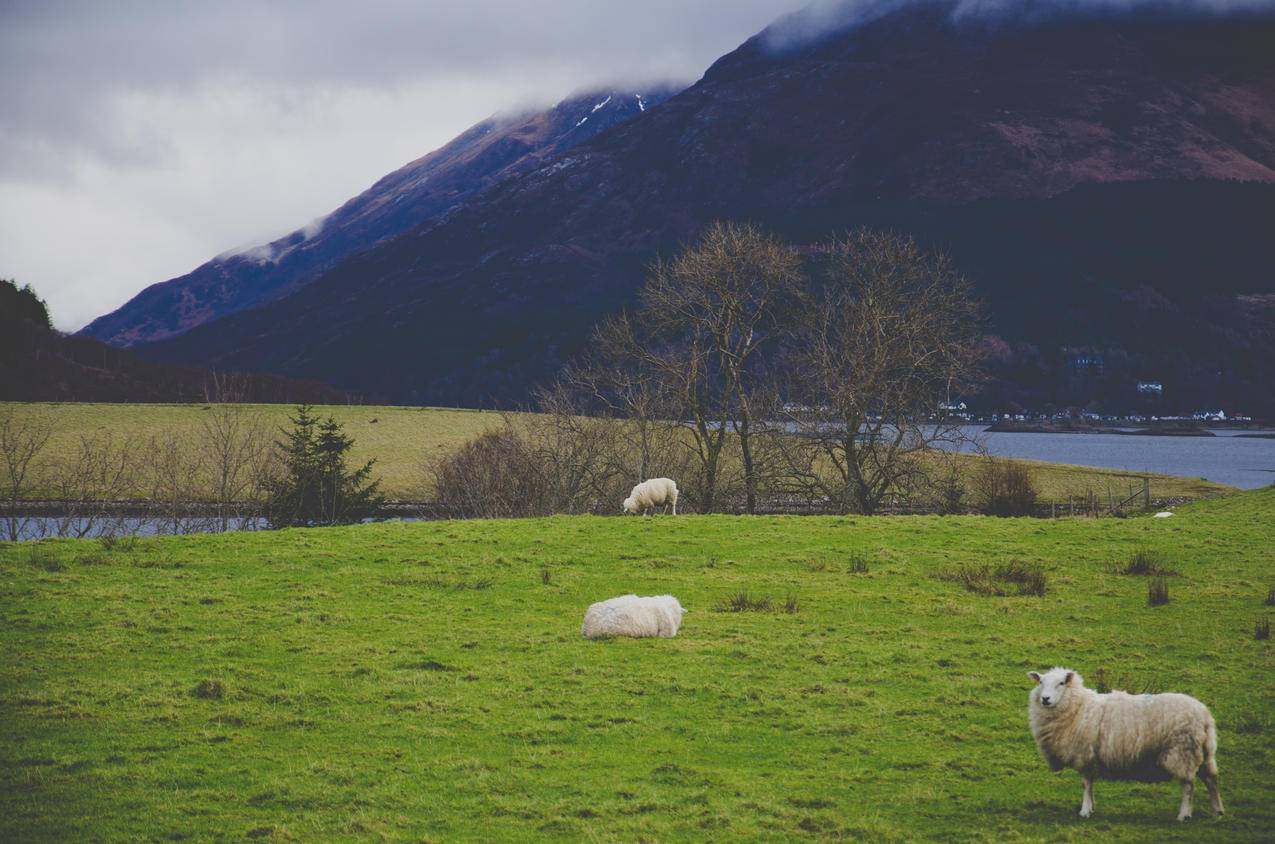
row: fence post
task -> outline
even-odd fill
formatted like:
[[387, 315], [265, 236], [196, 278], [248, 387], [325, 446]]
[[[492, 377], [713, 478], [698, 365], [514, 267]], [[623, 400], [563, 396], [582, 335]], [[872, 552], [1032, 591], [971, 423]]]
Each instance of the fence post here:
[[1149, 510], [1151, 506], [1149, 488], [1149, 477], [1143, 477], [1143, 504], [1145, 510]]

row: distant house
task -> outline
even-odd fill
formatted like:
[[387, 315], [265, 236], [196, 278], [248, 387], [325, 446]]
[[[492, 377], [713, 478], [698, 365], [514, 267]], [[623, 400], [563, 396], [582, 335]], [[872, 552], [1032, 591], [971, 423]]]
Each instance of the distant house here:
[[949, 413], [959, 413], [966, 412], [968, 408], [966, 403], [962, 401], [956, 402], [942, 402], [939, 406], [940, 410]]
[[1213, 410], [1200, 410], [1195, 412], [1192, 417], [1194, 420], [1216, 422], [1226, 421], [1227, 417], [1223, 410], [1219, 409]]
[[1136, 385], [1136, 391], [1142, 394], [1161, 395], [1163, 391], [1162, 383], [1158, 381], [1138, 381]]

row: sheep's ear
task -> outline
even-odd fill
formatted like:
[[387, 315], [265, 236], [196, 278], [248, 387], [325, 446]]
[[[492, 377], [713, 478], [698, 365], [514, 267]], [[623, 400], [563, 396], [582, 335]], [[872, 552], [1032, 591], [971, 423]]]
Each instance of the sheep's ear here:
[[1070, 685], [1075, 675], [1074, 672], [1068, 671], [1065, 676], [1064, 683]]
[[1041, 680], [1041, 676], [1036, 672], [1032, 671], [1028, 672], [1028, 676], [1037, 684], [1040, 684]]

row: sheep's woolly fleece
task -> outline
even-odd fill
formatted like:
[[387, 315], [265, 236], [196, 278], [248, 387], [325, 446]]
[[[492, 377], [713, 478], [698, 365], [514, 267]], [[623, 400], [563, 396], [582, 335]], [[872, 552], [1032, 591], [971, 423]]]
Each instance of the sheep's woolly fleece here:
[[[1084, 687], [1081, 675], [1064, 668], [1054, 668], [1042, 675], [1030, 673], [1037, 683], [1029, 695], [1029, 725], [1040, 752], [1053, 771], [1072, 767], [1087, 780], [1107, 779], [1155, 782], [1177, 779], [1183, 783], [1183, 804], [1178, 818], [1190, 817], [1191, 786], [1198, 772], [1208, 786], [1215, 813], [1222, 810], [1216, 784], [1216, 726], [1207, 706], [1190, 696], [1176, 693], [1131, 695], [1121, 690], [1102, 695]], [[1087, 817], [1093, 806], [1088, 781], [1081, 813]]]
[[623, 510], [627, 513], [638, 513], [652, 510], [656, 507], [671, 504], [675, 516], [678, 497], [678, 491], [676, 483], [670, 478], [653, 478], [640, 483], [633, 487], [629, 497], [623, 501]]
[[668, 595], [642, 597], [630, 594], [591, 604], [586, 612], [581, 632], [583, 636], [590, 639], [621, 636], [638, 638], [651, 637], [672, 638], [678, 632], [685, 610], [674, 596]]

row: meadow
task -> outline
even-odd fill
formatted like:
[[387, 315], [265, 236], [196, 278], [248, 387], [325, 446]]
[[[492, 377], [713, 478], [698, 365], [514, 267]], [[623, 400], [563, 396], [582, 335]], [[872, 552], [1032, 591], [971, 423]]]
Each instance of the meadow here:
[[[457, 409], [378, 406], [336, 405], [317, 408], [318, 414], [335, 418], [354, 441], [349, 462], [356, 465], [375, 459], [374, 475], [382, 480], [381, 488], [391, 500], [414, 501], [431, 498], [433, 490], [425, 468], [429, 462], [485, 431], [501, 425], [504, 417], [497, 412]], [[194, 444], [198, 442], [204, 421], [214, 406], [194, 404], [134, 404], [34, 403], [3, 405], [14, 410], [18, 420], [38, 420], [51, 426], [53, 432], [47, 447], [34, 464], [34, 474], [73, 453], [81, 437], [105, 433], [117, 439], [130, 437], [142, 439], [174, 432]], [[1117, 501], [1140, 486], [1144, 473], [1033, 461], [1018, 461], [1028, 467], [1044, 502], [1061, 502], [1093, 492], [1100, 502], [1112, 497]], [[1150, 478], [1153, 498], [1196, 498], [1230, 491], [1234, 488], [1201, 479], [1152, 474]], [[274, 429], [286, 427], [293, 408], [282, 405], [242, 405], [247, 412], [260, 416], [264, 423]], [[974, 457], [963, 461], [973, 468]]]
[[[976, 517], [557, 517], [529, 520], [373, 524], [346, 528], [98, 541], [57, 540], [0, 547], [0, 840], [594, 840], [817, 839], [1022, 841], [1270, 841], [1275, 835], [1275, 667], [1270, 641], [1254, 637], [1275, 580], [1275, 487], [1182, 505], [1173, 518], [1031, 520]], [[1100, 782], [1094, 818], [1079, 819], [1079, 776], [1049, 773], [1027, 730], [1028, 671], [1057, 664], [1130, 691], [1184, 691], [1208, 703], [1218, 721], [1225, 818], [1212, 820], [1199, 790], [1194, 821], [1176, 823], [1176, 786]], [[583, 641], [578, 626], [589, 602], [629, 591], [675, 594], [690, 611], [672, 640]], [[1044, 572], [1044, 595], [967, 592], [958, 573], [1009, 563]], [[1167, 569], [1168, 604], [1148, 606], [1148, 577], [1118, 572], [1139, 551]]]

